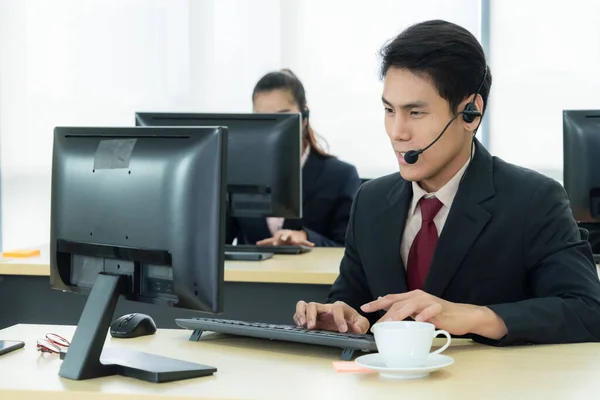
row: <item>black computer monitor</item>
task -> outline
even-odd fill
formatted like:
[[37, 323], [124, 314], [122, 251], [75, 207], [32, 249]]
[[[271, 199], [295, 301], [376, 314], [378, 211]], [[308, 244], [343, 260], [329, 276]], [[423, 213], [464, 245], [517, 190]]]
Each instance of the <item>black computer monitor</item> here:
[[275, 114], [174, 113], [136, 112], [135, 117], [136, 126], [227, 126], [229, 134], [227, 176], [227, 189], [229, 196], [228, 214], [233, 217], [279, 217], [291, 219], [302, 218], [302, 196], [301, 151], [302, 143], [301, 126], [302, 120], [300, 114], [281, 113]]
[[54, 289], [90, 294], [59, 372], [62, 377], [78, 380], [114, 374], [119, 374], [156, 382], [176, 380], [212, 374], [215, 368], [137, 352], [126, 352], [112, 348], [102, 349], [119, 296], [131, 300], [215, 313], [222, 311], [224, 265], [225, 217], [227, 128], [146, 128], [57, 127], [54, 132], [52, 172], [50, 256], [50, 283]]
[[574, 217], [580, 226], [588, 230], [590, 234], [589, 239], [595, 254], [600, 254], [600, 110], [563, 110], [563, 117], [563, 183], [569, 198]]

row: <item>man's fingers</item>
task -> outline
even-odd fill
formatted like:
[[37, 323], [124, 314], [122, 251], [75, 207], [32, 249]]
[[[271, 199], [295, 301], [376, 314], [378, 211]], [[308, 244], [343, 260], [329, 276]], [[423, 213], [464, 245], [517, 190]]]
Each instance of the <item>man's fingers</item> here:
[[300, 239], [293, 235], [296, 232], [286, 229], [276, 232], [272, 238], [259, 241], [256, 245], [271, 245], [275, 246], [286, 245], [290, 244], [310, 247], [314, 247], [315, 244], [306, 239]]
[[377, 322], [402, 321], [411, 316], [416, 315], [415, 320], [420, 322], [427, 321], [435, 317], [441, 313], [443, 308], [440, 303], [433, 303], [419, 302], [416, 298], [410, 301], [401, 302], [394, 304], [384, 316], [380, 318]]
[[303, 325], [300, 321], [301, 320], [301, 316], [299, 314], [295, 313], [293, 316], [293, 320], [295, 325], [299, 327]]
[[293, 244], [295, 245], [311, 247], [314, 247], [314, 243], [311, 242], [307, 240], [303, 240], [295, 241], [294, 239]]
[[304, 240], [293, 240], [293, 237], [289, 236], [290, 235], [276, 233], [274, 237], [266, 239], [261, 240], [256, 243], [257, 246], [278, 246], [287, 244], [291, 244], [310, 247], [314, 247], [316, 245], [310, 241]]
[[369, 322], [366, 318], [357, 313], [357, 314], [353, 319], [351, 326], [354, 333], [364, 334], [365, 333], [369, 330], [370, 323]]
[[388, 314], [388, 319], [385, 321], [401, 321], [414, 314], [418, 312], [423, 308], [420, 304], [413, 301], [406, 301], [408, 302], [395, 303], [399, 305], [391, 308]]
[[364, 304], [361, 308], [364, 312], [373, 312], [381, 310], [388, 310], [394, 303], [417, 297], [421, 297], [425, 292], [418, 290], [414, 290], [409, 292], [398, 294], [390, 294], [368, 303]]
[[294, 316], [294, 320], [297, 325], [300, 326], [304, 326], [306, 322], [306, 315], [307, 303], [304, 301], [299, 301], [296, 306], [296, 312]]
[[317, 311], [317, 303], [311, 302], [307, 304], [306, 311], [306, 326], [309, 330], [310, 329], [314, 328], [316, 324], [316, 320], [318, 312]]
[[345, 313], [344, 306], [342, 303], [334, 303], [332, 307], [332, 312], [335, 324], [336, 324], [338, 331], [343, 333], [348, 330]]
[[273, 237], [273, 245], [276, 246], [280, 245], [281, 231], [277, 231]]
[[344, 313], [344, 319], [346, 323], [349, 328], [344, 332], [350, 331], [361, 334], [366, 333], [368, 330], [370, 325], [369, 321], [358, 312], [358, 311], [342, 302]]
[[257, 242], [256, 243], [257, 246], [269, 246], [274, 245], [275, 238], [271, 237], [273, 238], [269, 238], [261, 240]]
[[441, 313], [443, 308], [441, 304], [439, 303], [435, 303], [425, 308], [416, 316], [415, 321], [423, 322], [428, 321], [436, 317]]
[[378, 298], [377, 300], [365, 304], [360, 308], [365, 312], [373, 312], [381, 310], [388, 310], [393, 304], [397, 302], [396, 298], [401, 295], [386, 295], [388, 296]]
[[407, 303], [403, 302], [400, 302], [393, 304], [387, 311], [377, 322], [377, 323], [382, 322], [394, 321], [401, 320], [403, 319], [399, 319], [399, 318], [401, 314], [401, 310], [404, 306]]
[[287, 230], [282, 230], [277, 232], [274, 236], [275, 240], [275, 244], [273, 245], [278, 246], [288, 244], [290, 237], [290, 232]]
[[318, 319], [319, 321], [320, 316], [331, 313], [332, 306], [329, 304], [323, 304], [312, 302], [307, 305], [306, 319], [307, 323], [306, 325], [307, 329], [313, 329], [317, 327]]

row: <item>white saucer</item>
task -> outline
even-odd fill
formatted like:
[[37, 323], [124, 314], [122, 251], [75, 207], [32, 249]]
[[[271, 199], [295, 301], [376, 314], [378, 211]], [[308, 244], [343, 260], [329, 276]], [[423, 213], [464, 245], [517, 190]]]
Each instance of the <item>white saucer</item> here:
[[373, 353], [356, 358], [355, 362], [363, 367], [379, 372], [382, 377], [400, 379], [410, 379], [426, 377], [431, 373], [454, 363], [454, 359], [448, 356], [439, 354], [429, 356], [425, 362], [424, 367], [400, 368], [387, 368], [380, 353]]

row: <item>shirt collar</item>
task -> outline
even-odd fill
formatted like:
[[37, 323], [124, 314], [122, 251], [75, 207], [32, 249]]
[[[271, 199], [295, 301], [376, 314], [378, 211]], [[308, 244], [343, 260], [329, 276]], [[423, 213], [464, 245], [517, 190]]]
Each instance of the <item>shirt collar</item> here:
[[[444, 206], [450, 208], [455, 197], [461, 180], [472, 158], [471, 156], [459, 171], [441, 188], [436, 192], [429, 193], [419, 186], [418, 182], [414, 181], [412, 182], [413, 196], [409, 212], [410, 216], [414, 215], [417, 205], [422, 197], [428, 198], [435, 197], [441, 201]], [[475, 153], [475, 147], [472, 152]]]

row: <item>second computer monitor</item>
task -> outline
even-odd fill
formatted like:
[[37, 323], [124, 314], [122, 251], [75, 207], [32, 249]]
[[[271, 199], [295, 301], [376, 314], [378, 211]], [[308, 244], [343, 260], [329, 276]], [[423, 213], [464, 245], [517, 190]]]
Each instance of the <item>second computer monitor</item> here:
[[231, 217], [279, 217], [293, 219], [302, 218], [302, 180], [301, 169], [302, 123], [301, 115], [290, 113], [266, 114], [186, 113], [169, 113], [137, 112], [135, 116], [136, 126], [224, 126], [228, 128], [229, 135], [228, 144], [227, 189], [229, 196], [228, 212]]
[[580, 223], [600, 225], [600, 110], [564, 110], [563, 114], [564, 176], [564, 186], [568, 194], [575, 219]]
[[563, 183], [569, 198], [573, 215], [579, 226], [586, 229], [589, 233], [588, 237], [596, 262], [600, 261], [600, 159], [598, 155], [600, 151], [600, 110], [563, 110], [563, 155], [564, 159], [563, 176]]

